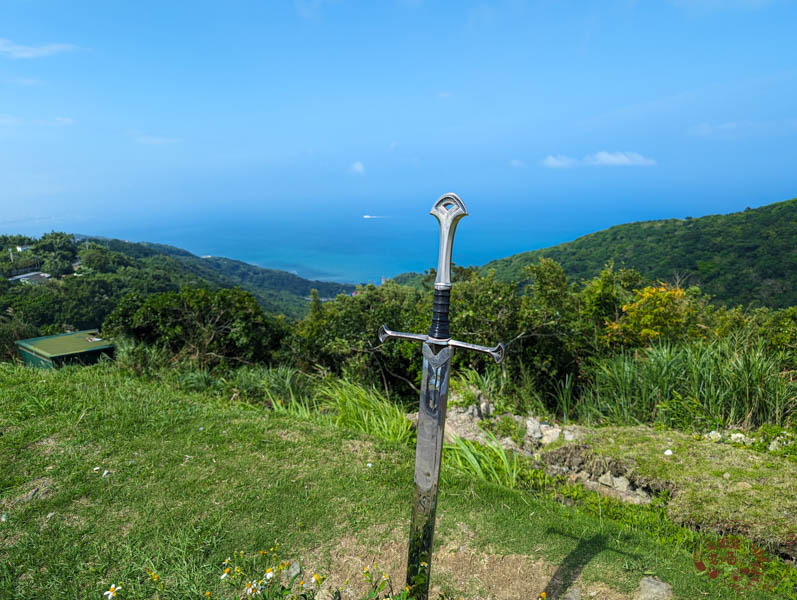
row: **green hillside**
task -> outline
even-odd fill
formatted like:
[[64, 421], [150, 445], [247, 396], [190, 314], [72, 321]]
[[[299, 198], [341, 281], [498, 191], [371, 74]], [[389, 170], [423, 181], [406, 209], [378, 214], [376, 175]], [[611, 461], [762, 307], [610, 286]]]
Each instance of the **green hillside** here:
[[698, 218], [672, 219], [632, 223], [615, 226], [553, 247], [531, 251], [492, 261], [482, 267], [483, 272], [495, 268], [497, 277], [504, 281], [524, 281], [527, 277], [524, 267], [536, 263], [541, 256], [553, 259], [562, 265], [571, 280], [578, 281], [596, 276], [607, 262], [613, 261], [616, 267], [634, 268], [651, 280], [680, 281], [681, 285], [696, 285], [722, 303], [732, 305], [749, 303], [777, 308], [797, 306], [797, 199], [790, 200], [726, 215], [711, 215]]

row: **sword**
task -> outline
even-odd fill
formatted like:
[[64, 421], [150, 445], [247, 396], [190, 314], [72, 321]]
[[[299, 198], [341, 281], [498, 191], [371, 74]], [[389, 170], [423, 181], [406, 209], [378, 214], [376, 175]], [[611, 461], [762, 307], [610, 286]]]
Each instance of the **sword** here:
[[407, 581], [411, 597], [417, 600], [428, 600], [431, 560], [448, 392], [449, 371], [454, 349], [458, 348], [490, 354], [498, 364], [504, 359], [505, 346], [501, 343], [491, 348], [450, 339], [449, 309], [451, 284], [451, 258], [454, 234], [459, 221], [468, 214], [466, 206], [456, 194], [450, 193], [442, 196], [435, 202], [430, 212], [439, 222], [440, 238], [438, 265], [434, 287], [433, 318], [428, 335], [392, 331], [383, 325], [379, 331], [380, 343], [392, 338], [422, 342], [423, 369], [417, 430], [416, 456], [414, 476], [414, 498], [411, 519], [408, 554]]

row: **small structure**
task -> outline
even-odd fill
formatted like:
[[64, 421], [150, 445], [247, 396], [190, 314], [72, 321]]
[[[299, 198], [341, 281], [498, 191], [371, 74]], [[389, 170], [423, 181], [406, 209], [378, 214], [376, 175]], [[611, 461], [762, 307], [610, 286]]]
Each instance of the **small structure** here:
[[30, 272], [15, 276], [8, 279], [10, 281], [19, 281], [23, 283], [35, 284], [44, 282], [51, 278], [50, 274], [42, 272]]
[[113, 356], [114, 346], [109, 340], [97, 337], [98, 330], [85, 330], [77, 332], [47, 336], [16, 341], [17, 348], [21, 358], [26, 365], [43, 368], [56, 368], [69, 364], [91, 364], [97, 362], [102, 355]]

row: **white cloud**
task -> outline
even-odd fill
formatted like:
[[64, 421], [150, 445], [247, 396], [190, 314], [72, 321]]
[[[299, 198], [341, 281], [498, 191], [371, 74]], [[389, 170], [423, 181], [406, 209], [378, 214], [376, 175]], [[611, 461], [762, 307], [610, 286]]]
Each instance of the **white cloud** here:
[[61, 43], [52, 43], [39, 46], [28, 46], [17, 44], [8, 39], [0, 38], [0, 55], [5, 55], [9, 57], [18, 59], [39, 58], [53, 55], [77, 49], [76, 45]]
[[567, 168], [581, 166], [652, 166], [656, 164], [655, 160], [644, 156], [635, 152], [616, 152], [600, 151], [594, 154], [586, 156], [582, 159], [576, 159], [563, 155], [549, 155], [540, 162], [544, 167], [551, 168]]
[[392, 152], [393, 151], [398, 147], [398, 143], [396, 141], [392, 141], [388, 146], [388, 150]]
[[349, 172], [356, 175], [361, 175], [359, 176], [365, 175], [365, 168], [364, 164], [360, 161], [355, 161], [349, 168]]
[[513, 159], [509, 161], [509, 166], [513, 168], [519, 169], [523, 169], [526, 168], [526, 164], [524, 161], [517, 159]]
[[586, 164], [601, 166], [652, 166], [656, 164], [655, 160], [643, 156], [635, 152], [613, 152], [601, 151], [586, 157], [583, 162]]
[[363, 219], [381, 219], [388, 218], [385, 216], [367, 215], [368, 214], [364, 215], [363, 214]]
[[163, 145], [174, 144], [180, 142], [180, 140], [176, 138], [171, 138], [159, 136], [145, 135], [139, 135], [135, 137], [135, 141], [140, 144], [151, 145]]
[[444, 90], [442, 91], [438, 91], [436, 95], [437, 97], [441, 99], [445, 99], [450, 98], [454, 96], [454, 93], [450, 91]]
[[54, 124], [65, 126], [70, 126], [75, 124], [77, 122], [73, 119], [68, 117], [56, 117], [54, 120]]
[[572, 158], [564, 155], [549, 155], [542, 161], [542, 165], [548, 168], [569, 168], [578, 164], [578, 160]]

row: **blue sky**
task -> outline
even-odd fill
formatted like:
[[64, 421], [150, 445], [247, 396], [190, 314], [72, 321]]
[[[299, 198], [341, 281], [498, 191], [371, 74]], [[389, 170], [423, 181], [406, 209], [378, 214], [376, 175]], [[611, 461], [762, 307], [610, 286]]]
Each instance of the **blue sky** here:
[[434, 200], [443, 192], [457, 191], [476, 214], [516, 241], [497, 252], [538, 247], [621, 222], [733, 211], [797, 197], [797, 3], [790, 1], [718, 0], [567, 2], [433, 2], [425, 0], [253, 2], [50, 2], [6, 0], [0, 3], [0, 232], [40, 233], [54, 228], [122, 236], [131, 223], [140, 223], [139, 237], [146, 238], [147, 227], [164, 222], [264, 219], [310, 230], [371, 216], [425, 215]]

